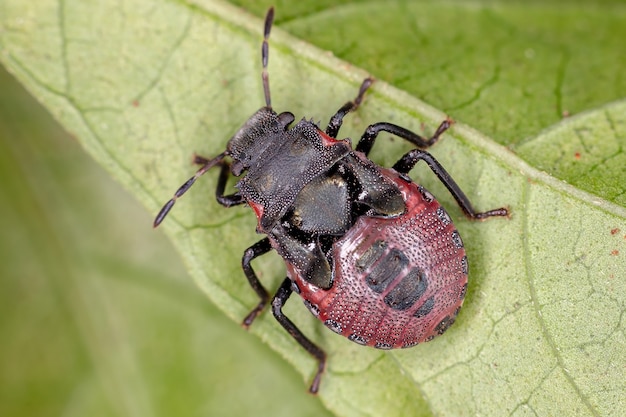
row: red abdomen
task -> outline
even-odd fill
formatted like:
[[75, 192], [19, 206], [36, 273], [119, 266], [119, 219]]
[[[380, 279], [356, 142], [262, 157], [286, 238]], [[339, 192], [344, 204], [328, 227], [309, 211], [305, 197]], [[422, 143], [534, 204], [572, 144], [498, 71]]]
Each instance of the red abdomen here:
[[334, 279], [331, 289], [323, 290], [303, 280], [289, 267], [290, 276], [297, 283], [307, 307], [332, 330], [358, 343], [384, 349], [410, 347], [443, 333], [454, 321], [466, 294], [468, 265], [462, 241], [448, 214], [427, 190], [403, 179], [393, 170], [383, 169], [382, 173], [390, 179], [400, 188], [406, 203], [406, 212], [399, 217], [389, 218], [362, 216], [346, 234], [333, 245]]

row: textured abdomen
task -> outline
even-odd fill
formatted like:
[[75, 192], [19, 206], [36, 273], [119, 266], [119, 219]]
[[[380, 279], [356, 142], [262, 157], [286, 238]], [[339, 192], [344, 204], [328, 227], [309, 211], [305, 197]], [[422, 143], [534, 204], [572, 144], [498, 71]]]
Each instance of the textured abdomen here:
[[461, 239], [449, 216], [436, 200], [424, 189], [402, 179], [392, 169], [382, 171], [397, 184], [405, 198], [407, 209], [403, 215], [395, 218], [361, 217], [349, 231], [333, 245], [334, 281], [330, 290], [320, 290], [298, 280], [303, 296], [312, 312], [332, 330], [358, 343], [384, 349], [407, 347], [429, 340], [445, 331], [454, 321], [465, 295], [467, 283], [467, 260]]

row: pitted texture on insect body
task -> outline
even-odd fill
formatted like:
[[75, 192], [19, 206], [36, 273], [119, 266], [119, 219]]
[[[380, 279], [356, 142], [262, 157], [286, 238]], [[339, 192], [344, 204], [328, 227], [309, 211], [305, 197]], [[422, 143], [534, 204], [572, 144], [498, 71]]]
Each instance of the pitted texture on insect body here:
[[245, 199], [261, 205], [264, 210], [263, 215], [259, 220], [259, 232], [268, 232], [285, 214], [292, 205], [300, 191], [310, 182], [320, 174], [324, 173], [340, 159], [350, 152], [350, 144], [346, 141], [334, 141], [330, 144], [325, 144], [316, 126], [308, 121], [302, 120], [293, 128], [285, 132], [276, 140], [259, 155], [255, 158], [259, 163], [252, 162], [245, 177], [237, 185], [241, 194]]
[[340, 234], [348, 230], [352, 223], [351, 204], [348, 183], [340, 176], [335, 174], [328, 176], [319, 176], [306, 185], [298, 195], [293, 205], [294, 210], [288, 222], [303, 232], [321, 234], [330, 234], [335, 235]]
[[402, 214], [405, 209], [405, 203], [403, 198], [396, 185], [395, 185], [381, 174], [379, 168], [361, 152], [352, 152], [341, 161], [341, 167], [354, 178], [354, 183], [360, 187], [360, 192], [357, 199], [359, 202], [371, 208], [372, 214], [376, 215], [395, 216]]
[[312, 284], [319, 288], [326, 289], [330, 288], [332, 283], [332, 273], [330, 264], [317, 243], [314, 238], [304, 242], [289, 235], [282, 226], [279, 222], [268, 235], [272, 240], [272, 244], [281, 256], [300, 271], [307, 271], [302, 276], [307, 282]]
[[417, 302], [427, 289], [428, 281], [424, 272], [420, 267], [412, 267], [406, 275], [400, 279], [400, 282], [396, 282], [394, 287], [384, 298], [385, 303], [390, 307], [397, 310], [406, 310], [413, 306]]
[[285, 130], [286, 126], [282, 124], [276, 112], [268, 107], [263, 107], [253, 114], [228, 142], [227, 149], [227, 154], [231, 156], [234, 162], [231, 168], [232, 173], [237, 176], [244, 170], [248, 168], [257, 161], [258, 157], [263, 154], [265, 150], [274, 146], [273, 141], [263, 140], [265, 138], [279, 135]]
[[[443, 209], [435, 199], [428, 199], [429, 194], [426, 190], [418, 191], [417, 186], [402, 179], [393, 171], [384, 169], [380, 171], [398, 186], [406, 203], [406, 211], [402, 216], [389, 218], [362, 216], [354, 225], [333, 247], [334, 277], [332, 288], [326, 291], [302, 284], [302, 296], [320, 311], [319, 318], [335, 331], [358, 343], [385, 349], [413, 346], [438, 335], [452, 324], [465, 295], [467, 280], [467, 261], [463, 247], [459, 245], [456, 230]], [[292, 279], [299, 280], [295, 269], [289, 268]], [[367, 316], [360, 313], [368, 310]]]
[[[272, 110], [268, 68], [269, 47], [268, 40], [275, 12], [271, 7], [266, 14], [262, 47], [262, 78], [266, 105], [252, 115], [229, 141], [226, 150], [213, 158], [195, 157], [194, 161], [202, 166], [174, 194], [158, 213], [153, 223], [156, 228], [182, 195], [203, 175], [214, 166], [221, 168], [215, 192], [218, 203], [228, 208], [247, 203], [257, 217], [257, 232], [268, 235], [247, 249], [242, 259], [242, 268], [251, 286], [259, 297], [259, 302], [241, 323], [247, 328], [271, 301], [272, 313], [285, 330], [318, 361], [317, 370], [310, 387], [310, 393], [317, 393], [326, 362], [326, 353], [304, 335], [281, 310], [293, 291], [301, 296], [307, 308], [329, 328], [357, 343], [383, 349], [410, 347], [441, 334], [454, 322], [466, 292], [468, 266], [462, 241], [450, 218], [431, 193], [411, 182], [408, 173], [419, 161], [425, 162], [450, 192], [468, 218], [477, 220], [510, 214], [506, 207], [478, 213], [463, 192], [437, 160], [424, 149], [434, 144], [453, 122], [445, 119], [429, 139], [392, 123], [378, 122], [369, 126], [353, 150], [349, 139], [342, 141], [336, 139], [346, 114], [357, 109], [374, 79], [364, 79], [356, 97], [339, 108], [323, 131], [312, 121], [303, 120], [290, 129], [296, 117], [290, 112], [277, 113]], [[249, 262], [274, 248], [285, 261], [289, 277], [284, 280], [272, 299]], [[388, 132], [409, 142], [416, 147], [404, 155], [389, 169], [381, 168], [367, 158], [380, 132]], [[225, 194], [230, 171], [235, 177], [248, 172], [237, 184], [238, 192]]]
[[425, 316], [431, 312], [434, 306], [435, 302], [435, 300], [433, 296], [432, 296], [426, 300], [416, 311], [413, 315], [417, 318], [420, 318]]

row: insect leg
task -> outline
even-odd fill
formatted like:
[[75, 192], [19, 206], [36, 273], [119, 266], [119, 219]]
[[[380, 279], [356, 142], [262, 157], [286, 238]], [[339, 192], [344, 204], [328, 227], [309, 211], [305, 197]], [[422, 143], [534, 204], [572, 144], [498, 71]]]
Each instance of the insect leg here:
[[216, 196], [217, 202], [226, 207], [230, 207], [246, 203], [242, 196], [238, 193], [228, 195], [224, 195], [225, 186], [229, 177], [230, 171], [230, 164], [222, 162], [221, 167], [220, 176], [219, 176], [215, 194]]
[[376, 123], [369, 126], [368, 127], [357, 144], [356, 150], [364, 153], [368, 155], [378, 134], [382, 131], [388, 132], [408, 141], [417, 147], [423, 149], [432, 146], [446, 130], [450, 127], [453, 122], [452, 120], [448, 118], [441, 123], [433, 135], [427, 139], [405, 128], [391, 123], [383, 122]]
[[361, 102], [366, 91], [374, 81], [372, 78], [366, 78], [361, 85], [357, 97], [352, 101], [345, 103], [331, 118], [327, 127], [326, 132], [327, 135], [333, 138], [336, 138], [339, 130], [343, 122], [343, 118], [347, 115], [346, 114], [357, 109]]
[[451, 193], [466, 216], [473, 220], [480, 220], [494, 216], [508, 216], [510, 211], [506, 208], [500, 208], [483, 212], [477, 212], [473, 207], [467, 196], [463, 192], [458, 185], [438, 161], [429, 153], [423, 150], [417, 149], [413, 149], [404, 155], [392, 168], [403, 174], [407, 174], [420, 160], [425, 162], [433, 172]]
[[[244, 204], [245, 201], [240, 194], [236, 193], [229, 195], [224, 195], [225, 187], [229, 176], [230, 164], [226, 162], [222, 161], [218, 164], [221, 166], [220, 176], [219, 176], [215, 195], [218, 203], [228, 208], [237, 205]], [[192, 161], [196, 164], [202, 165], [206, 164], [209, 160], [199, 155], [194, 155], [194, 160]]]
[[283, 314], [282, 309], [292, 292], [291, 283], [290, 279], [286, 277], [273, 299], [272, 304], [272, 310], [274, 315], [277, 320], [290, 335], [306, 350], [318, 361], [318, 369], [311, 385], [308, 391], [314, 394], [318, 392], [320, 381], [325, 368], [326, 358], [326, 353], [304, 336], [292, 321]]
[[266, 289], [263, 287], [250, 264], [252, 260], [268, 252], [272, 249], [268, 238], [264, 238], [247, 249], [244, 253], [242, 260], [242, 268], [251, 286], [260, 298], [260, 302], [245, 318], [242, 323], [244, 328], [248, 328], [264, 308], [269, 300], [270, 296]]

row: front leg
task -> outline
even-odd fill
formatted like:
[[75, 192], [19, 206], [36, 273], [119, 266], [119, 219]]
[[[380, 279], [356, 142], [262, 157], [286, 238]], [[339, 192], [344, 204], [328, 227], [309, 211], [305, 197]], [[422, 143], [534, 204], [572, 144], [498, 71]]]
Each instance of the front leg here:
[[332, 116], [327, 127], [326, 132], [327, 135], [333, 138], [336, 138], [339, 130], [343, 122], [343, 119], [348, 112], [356, 110], [360, 104], [366, 91], [370, 86], [373, 82], [373, 78], [366, 78], [363, 82], [359, 90], [357, 97], [352, 101], [346, 103]]
[[[216, 188], [215, 196], [218, 203], [228, 208], [237, 205], [247, 203], [239, 193], [224, 195], [225, 188], [230, 175], [230, 164], [224, 161], [220, 161], [219, 164], [221, 167], [220, 174]], [[210, 161], [202, 156], [194, 155], [194, 164], [204, 165], [208, 164]]]
[[244, 328], [248, 328], [254, 320], [262, 311], [269, 300], [269, 294], [260, 282], [250, 264], [252, 260], [268, 252], [272, 249], [268, 238], [264, 238], [247, 249], [244, 253], [242, 260], [242, 268], [251, 286], [260, 298], [260, 302], [245, 318], [242, 323]]

